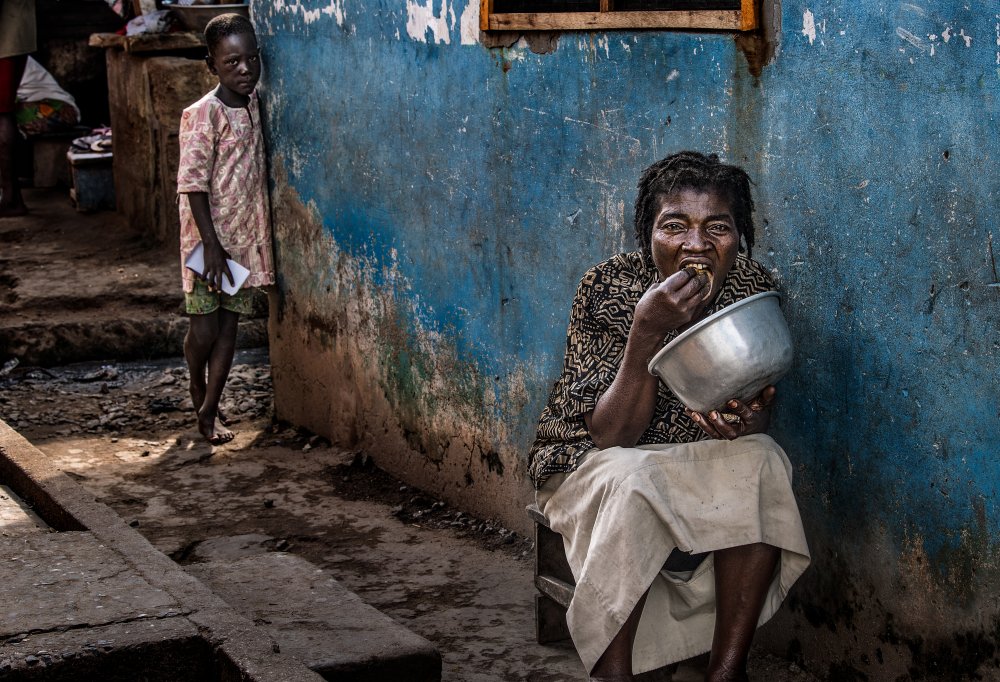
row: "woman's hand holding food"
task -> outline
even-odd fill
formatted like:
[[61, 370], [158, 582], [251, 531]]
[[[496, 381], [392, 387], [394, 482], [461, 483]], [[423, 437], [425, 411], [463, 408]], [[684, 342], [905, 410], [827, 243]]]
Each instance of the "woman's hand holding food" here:
[[658, 336], [660, 341], [669, 332], [689, 324], [703, 310], [707, 293], [711, 287], [710, 278], [690, 268], [685, 268], [657, 283], [648, 289], [637, 304], [633, 324], [643, 330], [648, 330]]
[[747, 403], [733, 399], [726, 404], [729, 410], [725, 412], [713, 411], [706, 415], [688, 410], [689, 416], [699, 425], [704, 432], [714, 439], [734, 440], [739, 437], [756, 433], [767, 433], [772, 408], [776, 394], [775, 386], [767, 386], [758, 396]]

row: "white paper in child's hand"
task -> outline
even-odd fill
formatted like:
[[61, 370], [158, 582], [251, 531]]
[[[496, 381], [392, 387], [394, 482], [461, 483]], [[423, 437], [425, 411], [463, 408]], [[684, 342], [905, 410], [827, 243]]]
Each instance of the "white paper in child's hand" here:
[[[223, 273], [222, 280], [222, 291], [229, 295], [235, 295], [243, 285], [250, 273], [248, 269], [231, 259], [227, 259], [227, 263], [235, 281], [231, 283], [227, 276]], [[204, 269], [204, 246], [200, 241], [185, 262], [185, 266], [199, 275], [203, 275]]]

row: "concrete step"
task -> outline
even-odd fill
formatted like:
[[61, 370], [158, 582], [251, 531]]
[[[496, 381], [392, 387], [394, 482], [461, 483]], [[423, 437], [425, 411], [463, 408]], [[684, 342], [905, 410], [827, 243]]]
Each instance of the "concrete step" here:
[[[60, 321], [23, 322], [0, 319], [0, 364], [11, 358], [17, 358], [22, 366], [39, 366], [48, 367], [95, 360], [113, 360], [121, 361], [183, 356], [183, 340], [189, 325], [188, 318], [177, 314], [161, 315], [147, 313], [113, 318], [92, 314], [81, 314], [79, 319], [63, 314]], [[254, 348], [268, 345], [267, 320], [262, 318], [250, 318], [240, 320], [237, 348]]]
[[210, 562], [185, 566], [186, 570], [197, 577], [236, 611], [268, 631], [281, 648], [281, 652], [299, 660], [328, 680], [359, 682], [438, 682], [441, 677], [441, 657], [432, 644], [373, 608], [308, 561], [291, 554], [278, 552], [254, 555], [230, 562]]
[[0, 680], [139, 679], [142, 672], [150, 667], [151, 652], [164, 647], [169, 650], [168, 661], [199, 638], [197, 628], [182, 616], [183, 606], [167, 592], [151, 584], [121, 556], [115, 554], [89, 532], [52, 532], [0, 538], [0, 596], [6, 608], [0, 610]]
[[32, 506], [53, 531], [0, 538], [0, 664], [0, 682], [93, 682], [174, 682], [178, 681], [313, 682], [322, 678], [291, 656], [283, 655], [265, 631], [239, 615], [211, 590], [153, 547], [115, 513], [55, 467], [49, 459], [0, 420], [0, 481]]
[[[125, 360], [180, 356], [188, 322], [184, 315], [179, 254], [175, 243], [154, 245], [144, 225], [129, 225], [124, 216], [111, 212], [81, 214], [74, 210], [63, 191], [27, 190], [27, 201], [32, 211], [26, 216], [0, 220], [0, 365], [13, 358], [23, 366], [52, 366], [95, 360]], [[242, 325], [238, 344], [243, 348], [267, 346], [266, 304], [262, 301], [254, 319]]]

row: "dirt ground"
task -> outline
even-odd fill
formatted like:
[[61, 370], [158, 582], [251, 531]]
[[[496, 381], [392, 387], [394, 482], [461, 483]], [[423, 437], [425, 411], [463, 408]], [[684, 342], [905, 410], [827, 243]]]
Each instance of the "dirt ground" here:
[[[56, 365], [98, 358], [132, 359], [181, 355], [187, 319], [182, 315], [179, 258], [176, 248], [155, 244], [127, 224], [122, 216], [112, 212], [82, 214], [74, 210], [64, 189], [27, 190], [24, 195], [32, 213], [24, 217], [0, 219], [0, 359], [17, 358], [22, 365]], [[259, 317], [241, 322], [241, 342], [244, 347], [267, 345], [265, 319]]]
[[[106, 360], [45, 368], [21, 361], [10, 345], [0, 348], [0, 417], [27, 437], [67, 473], [181, 565], [277, 550], [293, 552], [314, 563], [370, 604], [435, 644], [442, 653], [446, 682], [586, 680], [577, 656], [570, 646], [538, 646], [533, 638], [532, 542], [487, 519], [476, 519], [396, 480], [374, 467], [367, 453], [335, 449], [320, 437], [272, 421], [270, 373], [265, 349], [239, 351], [222, 406], [237, 434], [235, 441], [215, 449], [199, 438], [187, 389], [187, 371], [181, 358], [124, 362], [136, 348], [141, 350], [150, 325], [117, 327], [114, 343], [99, 333], [74, 335], [75, 351]], [[0, 285], [7, 281], [7, 297], [0, 296], [0, 337], [24, 322], [55, 327], [65, 323], [107, 325], [118, 314], [138, 320], [177, 316], [176, 273], [171, 251], [146, 244], [114, 215], [78, 216], [50, 193], [28, 193], [27, 200], [36, 213], [27, 219], [0, 220]], [[805, 682], [817, 679], [790, 663], [756, 651], [750, 675], [754, 681]], [[147, 283], [137, 288], [151, 307], [111, 305], [99, 298], [123, 291], [136, 279]], [[703, 661], [692, 661], [674, 675], [674, 682], [700, 681]], [[33, 299], [46, 310], [38, 316], [24, 305]], [[57, 285], [38, 291], [48, 272]]]

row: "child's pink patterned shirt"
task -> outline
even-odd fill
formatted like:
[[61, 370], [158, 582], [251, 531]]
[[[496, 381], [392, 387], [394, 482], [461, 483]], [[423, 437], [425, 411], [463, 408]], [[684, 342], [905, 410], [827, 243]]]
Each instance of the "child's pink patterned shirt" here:
[[203, 192], [208, 193], [214, 227], [220, 241], [232, 259], [248, 268], [251, 272], [243, 287], [259, 287], [275, 283], [263, 140], [260, 123], [258, 95], [254, 90], [247, 108], [230, 108], [216, 97], [213, 90], [183, 111], [179, 132], [180, 154], [177, 185], [179, 202], [181, 263], [184, 291], [193, 292], [194, 274], [182, 264], [201, 240], [186, 193]]

